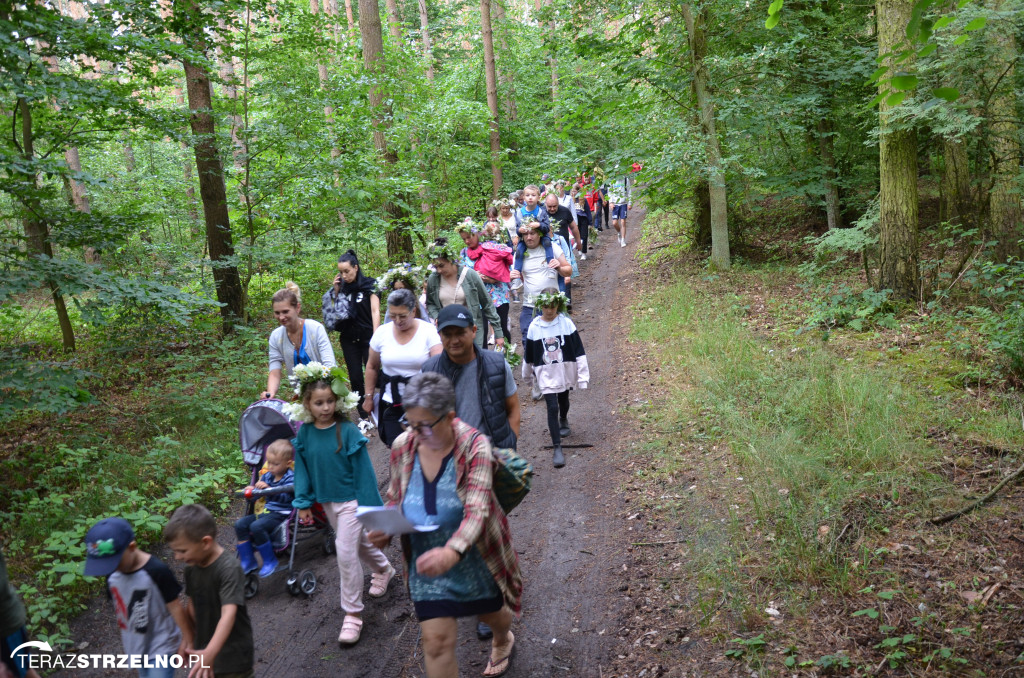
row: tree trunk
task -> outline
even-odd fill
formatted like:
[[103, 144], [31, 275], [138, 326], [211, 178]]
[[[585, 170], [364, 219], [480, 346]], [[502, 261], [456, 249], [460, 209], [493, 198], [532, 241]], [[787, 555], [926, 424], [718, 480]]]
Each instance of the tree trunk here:
[[707, 180], [699, 179], [694, 190], [694, 219], [695, 223], [693, 243], [693, 248], [700, 253], [712, 246], [711, 223], [710, 189]]
[[351, 0], [345, 0], [346, 17], [349, 33], [354, 36], [355, 30], [355, 22], [353, 13], [352, 2]]
[[709, 74], [704, 60], [707, 52], [706, 31], [706, 10], [702, 9], [695, 14], [692, 6], [686, 2], [682, 7], [691, 55], [693, 76], [692, 85], [698, 104], [701, 126], [704, 137], [709, 173], [708, 181], [712, 246], [710, 264], [713, 269], [725, 270], [730, 267], [731, 259], [729, 243], [726, 184], [721, 165], [721, 152], [717, 135], [713, 100], [709, 88]]
[[[1020, 239], [1024, 238], [1024, 213], [1017, 181], [1021, 165], [1021, 151], [1017, 119], [1014, 65], [1017, 57], [1013, 26], [1009, 20], [1001, 20], [986, 31], [996, 57], [992, 63], [998, 83], [990, 108], [990, 124], [993, 186], [989, 196], [989, 209], [992, 237], [996, 242], [996, 259], [1004, 263], [1011, 257], [1020, 257], [1022, 253]], [[992, 3], [994, 11], [1001, 11], [1006, 3], [1001, 0]]]
[[[54, 259], [54, 254], [49, 237], [48, 226], [41, 216], [43, 209], [34, 198], [28, 198], [23, 204], [24, 209], [23, 226], [28, 251], [36, 255]], [[74, 331], [61, 290], [56, 281], [48, 276], [47, 280], [62, 336], [62, 346], [65, 352], [74, 352], [76, 348]], [[18, 109], [21, 114], [22, 150], [24, 158], [31, 163], [34, 159], [34, 136], [31, 109], [27, 101], [19, 97], [17, 101]]]
[[940, 221], [953, 221], [958, 220], [962, 223], [972, 212], [972, 204], [971, 178], [969, 172], [969, 163], [966, 145], [959, 139], [942, 138], [943, 152], [943, 166], [940, 185]]
[[425, 62], [428, 81], [433, 83], [435, 75], [433, 64], [433, 59], [431, 41], [429, 29], [429, 17], [427, 9], [426, 0], [418, 0], [419, 13], [421, 30], [421, 39], [423, 47], [423, 57]]
[[[917, 299], [919, 292], [918, 231], [917, 136], [913, 129], [893, 129], [890, 124], [891, 108], [884, 99], [879, 106], [880, 140], [880, 159], [879, 164], [880, 186], [879, 198], [880, 208], [880, 287], [891, 290], [896, 298], [911, 300]], [[899, 49], [904, 39], [914, 0], [878, 0], [876, 4], [879, 55], [885, 55]], [[894, 72], [911, 70], [914, 64], [909, 59], [897, 65], [891, 56], [884, 61]]]
[[[208, 73], [201, 67], [185, 61], [184, 66], [193, 140], [207, 235], [208, 251], [211, 259], [217, 298], [221, 305], [222, 327], [225, 334], [232, 333], [234, 323], [245, 320], [245, 296], [236, 264], [229, 261], [234, 255], [233, 242], [227, 202], [223, 167], [217, 147]], [[192, 35], [192, 45], [201, 50], [204, 45]]]
[[[515, 83], [513, 70], [498, 68], [498, 61], [496, 57], [496, 67], [498, 78], [504, 89], [504, 107], [507, 120], [513, 122], [517, 120], [518, 113], [515, 97]], [[505, 35], [505, 12], [503, 0], [499, 0], [492, 5], [494, 23], [498, 26], [499, 50], [502, 55], [510, 54]]]
[[[378, 74], [383, 68], [383, 41], [378, 0], [359, 0], [359, 25], [365, 69], [369, 74]], [[389, 127], [390, 112], [385, 102], [384, 93], [378, 85], [370, 88], [369, 97], [372, 110], [372, 122], [374, 146], [384, 161], [386, 172], [392, 172], [397, 162], [397, 155], [387, 147], [386, 131]], [[411, 234], [402, 226], [407, 217], [399, 204], [387, 198], [384, 204], [384, 210], [388, 217], [391, 226], [387, 232], [387, 246], [389, 260], [393, 262], [410, 260], [413, 253]]]
[[496, 200], [501, 193], [503, 182], [501, 159], [501, 150], [498, 111], [497, 84], [491, 15], [491, 0], [481, 0], [481, 20], [484, 51], [485, 74], [487, 94], [487, 100], [491, 118], [489, 122], [490, 132], [490, 143], [492, 174], [492, 200]]
[[822, 164], [825, 198], [826, 217], [829, 231], [843, 226], [840, 211], [838, 187], [836, 183], [837, 175], [835, 166], [834, 149], [834, 134], [831, 120], [823, 117], [817, 124], [818, 139], [820, 158]]
[[396, 42], [396, 47], [401, 51], [403, 38], [402, 31], [402, 24], [401, 17], [396, 0], [385, 0], [386, 11], [388, 18], [388, 26], [390, 35]]

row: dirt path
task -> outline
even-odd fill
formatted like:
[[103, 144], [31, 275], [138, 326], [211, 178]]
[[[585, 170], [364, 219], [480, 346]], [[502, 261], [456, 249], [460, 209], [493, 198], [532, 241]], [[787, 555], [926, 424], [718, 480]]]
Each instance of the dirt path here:
[[[566, 448], [567, 466], [557, 470], [551, 466], [545, 407], [520, 390], [523, 418], [519, 450], [536, 466], [533, 491], [511, 517], [513, 542], [519, 554], [525, 583], [522, 618], [513, 625], [518, 647], [509, 676], [602, 678], [608, 671], [620, 626], [621, 584], [630, 560], [624, 549], [622, 507], [616, 490], [625, 476], [615, 467], [620, 433], [615, 417], [618, 369], [626, 362], [614, 353], [622, 330], [616, 294], [628, 294], [619, 277], [639, 238], [644, 212], [637, 208], [630, 213], [631, 244], [621, 249], [608, 230], [583, 266], [583, 274], [574, 285], [574, 318], [586, 349], [591, 371], [590, 389], [573, 392], [569, 419], [574, 434], [563, 443], [593, 447]], [[338, 605], [338, 572], [334, 560], [321, 554], [319, 540], [300, 544], [296, 557], [302, 567], [316, 571], [319, 590], [311, 597], [293, 597], [285, 590], [283, 573], [263, 582], [259, 594], [248, 603], [256, 640], [257, 676], [307, 676], [404, 678], [423, 676], [418, 624], [403, 585], [394, 585], [383, 599], [365, 599], [363, 639], [354, 648], [340, 649], [335, 640], [343, 617]], [[86, 653], [120, 652], [119, 636], [106, 600], [96, 600], [72, 626], [73, 637]], [[488, 656], [489, 643], [475, 639], [475, 620], [461, 620], [458, 651], [461, 676], [480, 675]], [[370, 447], [382, 486], [387, 472], [386, 449], [375, 438]], [[230, 522], [225, 521], [219, 541], [233, 549]], [[74, 677], [124, 674], [115, 671], [74, 671]], [[517, 335], [518, 308], [513, 308], [513, 332]], [[388, 554], [394, 564], [401, 560], [394, 548]], [[170, 554], [158, 553], [167, 562]]]

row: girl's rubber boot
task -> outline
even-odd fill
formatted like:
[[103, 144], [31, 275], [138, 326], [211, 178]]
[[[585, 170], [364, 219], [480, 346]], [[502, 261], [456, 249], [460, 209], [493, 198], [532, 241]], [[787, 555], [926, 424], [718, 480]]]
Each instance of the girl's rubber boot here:
[[242, 569], [245, 574], [248, 574], [259, 569], [259, 565], [255, 559], [255, 555], [251, 541], [246, 541], [237, 544], [237, 551]]
[[272, 542], [268, 541], [256, 547], [262, 558], [263, 564], [259, 572], [259, 577], [263, 578], [269, 576], [274, 573], [278, 566], [278, 561], [275, 555]]
[[561, 445], [555, 445], [553, 453], [553, 466], [556, 468], [562, 468], [565, 464], [565, 459], [562, 450]]
[[571, 430], [567, 421], [567, 418], [560, 418], [559, 421], [560, 437], [563, 438], [567, 437], [571, 435]]

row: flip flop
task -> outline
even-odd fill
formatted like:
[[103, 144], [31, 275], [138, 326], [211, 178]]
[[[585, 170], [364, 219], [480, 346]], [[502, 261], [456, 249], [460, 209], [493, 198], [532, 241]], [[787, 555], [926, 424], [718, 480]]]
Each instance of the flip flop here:
[[[507, 655], [496, 663], [489, 658], [483, 674], [481, 675], [485, 678], [496, 678], [505, 675], [511, 666], [511, 660], [514, 654], [516, 645], [514, 634], [510, 631], [509, 633], [512, 639], [511, 647]], [[492, 670], [498, 671], [495, 673], [487, 673]], [[505, 666], [499, 670], [501, 665]]]

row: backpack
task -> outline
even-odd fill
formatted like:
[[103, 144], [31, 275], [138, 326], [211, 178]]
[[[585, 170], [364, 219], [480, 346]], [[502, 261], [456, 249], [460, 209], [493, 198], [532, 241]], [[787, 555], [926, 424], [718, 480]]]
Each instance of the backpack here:
[[322, 300], [322, 316], [324, 326], [329, 330], [340, 330], [339, 324], [350, 319], [353, 315], [353, 311], [351, 301], [347, 295], [335, 291], [332, 285], [324, 294]]
[[511, 448], [496, 448], [491, 451], [495, 462], [492, 489], [499, 504], [506, 515], [519, 505], [529, 492], [531, 488], [533, 469], [529, 461], [520, 456]]

